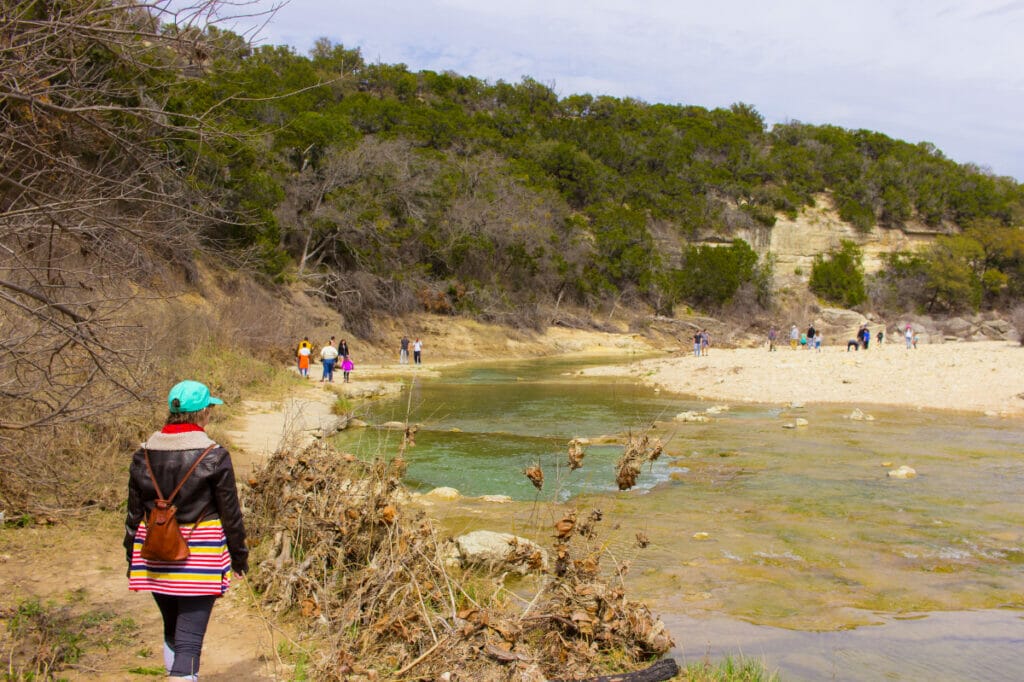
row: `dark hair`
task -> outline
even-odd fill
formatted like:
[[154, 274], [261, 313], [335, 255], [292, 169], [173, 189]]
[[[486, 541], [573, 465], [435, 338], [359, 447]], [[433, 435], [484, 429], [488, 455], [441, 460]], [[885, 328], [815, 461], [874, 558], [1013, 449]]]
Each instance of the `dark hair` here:
[[[209, 412], [209, 406], [201, 410], [188, 412], [169, 412], [165, 425], [180, 424], [197, 424], [203, 414]], [[180, 404], [178, 399], [174, 399], [175, 406]]]

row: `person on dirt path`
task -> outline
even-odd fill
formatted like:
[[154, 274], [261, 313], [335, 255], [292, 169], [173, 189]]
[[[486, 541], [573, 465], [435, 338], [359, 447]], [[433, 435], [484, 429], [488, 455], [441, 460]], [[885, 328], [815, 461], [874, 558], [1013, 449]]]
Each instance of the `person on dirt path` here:
[[338, 348], [339, 357], [343, 358], [347, 358], [349, 355], [349, 348], [346, 340], [342, 339], [340, 343], [337, 348]]
[[798, 342], [800, 337], [800, 333], [796, 325], [792, 324], [790, 332], [790, 343], [791, 349], [796, 350], [798, 347]]
[[[152, 593], [163, 618], [164, 666], [171, 679], [197, 680], [204, 638], [215, 601], [227, 591], [233, 574], [240, 577], [248, 572], [246, 534], [229, 451], [209, 438], [204, 429], [210, 418], [211, 406], [222, 404], [203, 383], [187, 380], [176, 384], [168, 394], [169, 415], [163, 428], [150, 436], [134, 454], [130, 465], [124, 543], [128, 565], [129, 590]], [[145, 519], [163, 494], [173, 498], [177, 518], [191, 552], [181, 561], [159, 561], [142, 557], [142, 549], [147, 533]]]
[[[296, 351], [297, 364], [301, 374], [302, 364], [303, 349], [308, 352], [304, 354], [308, 357], [311, 353], [313, 347], [307, 336], [298, 344]], [[308, 369], [308, 362], [307, 364], [307, 371]]]
[[333, 375], [334, 367], [338, 357], [338, 351], [334, 344], [334, 337], [323, 347], [320, 354], [323, 371], [320, 382], [325, 382], [333, 383]]
[[422, 342], [417, 337], [413, 344], [413, 351], [414, 363], [418, 365], [422, 363]]
[[409, 346], [410, 342], [407, 336], [403, 335], [400, 341], [400, 355], [399, 364], [409, 364]]
[[341, 365], [341, 368], [343, 372], [343, 379], [344, 383], [350, 383], [350, 372], [354, 370], [354, 365], [353, 361], [350, 356], [344, 358]]
[[770, 352], [776, 350], [775, 346], [775, 342], [777, 337], [777, 331], [774, 325], [769, 328], [768, 334], [768, 343]]
[[308, 342], [308, 339], [304, 339], [300, 344], [297, 351], [298, 359], [298, 368], [300, 376], [308, 379], [312, 348], [312, 344]]

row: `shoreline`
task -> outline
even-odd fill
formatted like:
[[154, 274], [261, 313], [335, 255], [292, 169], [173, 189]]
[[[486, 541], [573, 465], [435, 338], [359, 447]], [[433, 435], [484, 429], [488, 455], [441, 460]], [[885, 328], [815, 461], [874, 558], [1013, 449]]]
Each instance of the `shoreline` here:
[[662, 390], [706, 400], [777, 404], [819, 404], [880, 405], [910, 409], [924, 409], [976, 413], [1001, 417], [1024, 417], [1024, 348], [1001, 340], [924, 345], [908, 351], [902, 343], [849, 352], [839, 347], [828, 347], [819, 352], [780, 347], [774, 353], [762, 348], [711, 349], [709, 355], [699, 358], [681, 351], [668, 358], [642, 360], [626, 365], [613, 365], [584, 369], [582, 375], [631, 377], [643, 384]]

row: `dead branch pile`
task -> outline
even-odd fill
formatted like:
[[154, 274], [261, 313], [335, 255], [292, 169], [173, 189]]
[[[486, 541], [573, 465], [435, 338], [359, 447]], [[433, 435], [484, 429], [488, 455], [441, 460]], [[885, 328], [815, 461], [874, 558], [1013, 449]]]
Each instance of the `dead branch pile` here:
[[552, 575], [536, 576], [533, 594], [516, 595], [503, 585], [501, 575], [460, 568], [450, 557], [448, 546], [422, 512], [412, 510], [400, 479], [405, 467], [403, 459], [367, 463], [318, 443], [301, 452], [279, 452], [250, 480], [246, 498], [255, 545], [250, 582], [275, 611], [301, 615], [324, 642], [314, 675], [321, 680], [433, 679], [464, 680], [512, 680], [577, 679], [610, 671], [635, 668], [667, 651], [673, 644], [663, 625], [644, 606], [627, 600], [621, 583], [628, 564], [615, 564], [611, 583], [601, 576], [601, 550], [590, 547], [601, 512], [593, 511], [579, 524], [573, 511], [555, 525], [557, 564]]

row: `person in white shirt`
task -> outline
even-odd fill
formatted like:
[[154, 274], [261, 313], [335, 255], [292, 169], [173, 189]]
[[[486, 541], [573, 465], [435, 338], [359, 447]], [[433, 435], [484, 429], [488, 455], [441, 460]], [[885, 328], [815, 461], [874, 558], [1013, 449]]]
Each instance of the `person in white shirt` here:
[[414, 364], [422, 364], [421, 359], [422, 343], [418, 337], [413, 344], [413, 348]]
[[323, 371], [323, 375], [321, 381], [333, 382], [333, 370], [338, 357], [338, 351], [330, 342], [323, 347], [320, 354]]

